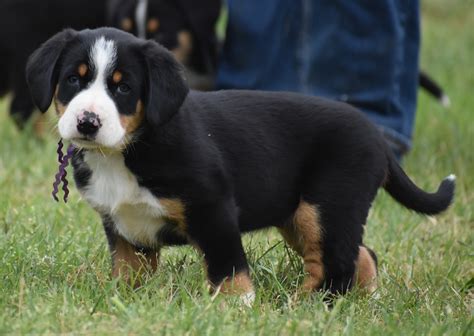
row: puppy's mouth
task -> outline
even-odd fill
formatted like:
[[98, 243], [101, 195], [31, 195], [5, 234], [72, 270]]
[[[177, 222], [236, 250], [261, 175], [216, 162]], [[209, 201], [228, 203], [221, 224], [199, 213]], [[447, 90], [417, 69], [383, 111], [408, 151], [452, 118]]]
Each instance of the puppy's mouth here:
[[75, 138], [71, 139], [71, 141], [75, 146], [79, 148], [90, 149], [99, 149], [103, 147], [98, 143], [92, 139], [87, 137], [78, 137], [80, 138]]
[[70, 140], [72, 144], [76, 147], [80, 149], [92, 150], [96, 150], [101, 152], [104, 153], [120, 151], [124, 148], [126, 144], [124, 142], [122, 146], [114, 146], [112, 147], [106, 146], [98, 142], [91, 138], [87, 137], [78, 137]]

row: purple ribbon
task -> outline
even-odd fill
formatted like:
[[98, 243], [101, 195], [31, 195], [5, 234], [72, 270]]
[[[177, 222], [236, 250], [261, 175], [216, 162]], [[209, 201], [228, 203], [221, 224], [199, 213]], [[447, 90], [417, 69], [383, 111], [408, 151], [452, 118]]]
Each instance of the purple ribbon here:
[[53, 184], [53, 190], [52, 195], [55, 200], [59, 202], [57, 195], [59, 191], [59, 186], [62, 181], [63, 184], [62, 189], [64, 193], [63, 199], [66, 204], [69, 193], [67, 175], [66, 169], [69, 163], [69, 161], [72, 156], [74, 152], [75, 147], [71, 144], [68, 148], [66, 154], [64, 155], [62, 150], [63, 148], [63, 143], [61, 138], [58, 143], [57, 154], [58, 154], [59, 170], [55, 176], [55, 180]]

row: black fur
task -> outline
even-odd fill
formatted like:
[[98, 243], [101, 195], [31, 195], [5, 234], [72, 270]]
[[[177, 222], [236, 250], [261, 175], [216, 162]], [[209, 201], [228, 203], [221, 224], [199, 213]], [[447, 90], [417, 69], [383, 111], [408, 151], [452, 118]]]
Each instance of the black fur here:
[[147, 92], [145, 101], [146, 105], [146, 116], [148, 121], [157, 126], [169, 120], [174, 113], [178, 110], [185, 98], [189, 90], [185, 83], [182, 71], [182, 67], [176, 62], [171, 54], [156, 48], [156, 43], [151, 41], [146, 43], [142, 48], [143, 53], [147, 67], [146, 71], [147, 75], [146, 84]]
[[[212, 75], [216, 73], [218, 44], [215, 28], [216, 23], [220, 14], [221, 4], [221, 0], [149, 0], [146, 18], [142, 29], [146, 30], [146, 24], [149, 19], [157, 19], [159, 22], [159, 29], [155, 32], [146, 31], [146, 38], [155, 40], [171, 51], [179, 46], [178, 37], [179, 32], [186, 31], [191, 33], [192, 42], [193, 48], [185, 65], [191, 70], [199, 74], [208, 74]], [[138, 34], [138, 24], [135, 16], [138, 0], [109, 0], [108, 17], [108, 24], [113, 27], [122, 28], [122, 23], [124, 19], [128, 19], [132, 23], [130, 32], [136, 35]]]
[[[446, 179], [436, 194], [428, 194], [416, 187], [399, 167], [380, 133], [364, 115], [349, 105], [320, 98], [282, 92], [223, 91], [207, 93], [188, 91], [181, 77], [180, 67], [165, 49], [154, 42], [142, 42], [128, 34], [111, 29], [79, 32], [67, 49], [86, 48], [100, 35], [117, 42], [120, 71], [133, 73], [137, 76], [133, 90], [144, 93], [142, 98], [147, 104], [147, 117], [136, 134], [135, 142], [122, 152], [126, 166], [141, 185], [158, 198], [180, 199], [184, 204], [187, 228], [185, 234], [173, 230], [175, 223], [169, 222], [156, 238], [157, 244], [179, 244], [191, 242], [203, 251], [208, 267], [209, 279], [215, 284], [237, 272], [249, 270], [239, 234], [268, 227], [279, 227], [291, 220], [301, 200], [315, 205], [319, 212], [323, 235], [322, 247], [326, 286], [333, 292], [343, 292], [351, 286], [368, 212], [379, 188], [384, 186], [395, 199], [407, 207], [422, 213], [434, 214], [446, 209], [453, 197], [454, 182]], [[80, 190], [86, 188], [92, 173], [80, 153], [76, 152], [74, 159], [75, 179]], [[83, 56], [78, 51], [65, 53], [61, 63], [62, 68], [77, 64]], [[114, 225], [107, 214], [103, 214], [106, 228]], [[31, 77], [38, 73], [30, 66]], [[60, 92], [65, 84], [59, 80]], [[48, 55], [40, 50], [35, 55]], [[72, 93], [63, 103], [73, 98]], [[55, 60], [43, 59], [47, 63]]]
[[105, 24], [105, 0], [50, 0], [46, 1], [30, 0], [1, 0], [0, 5], [0, 21], [2, 25], [0, 32], [0, 48], [1, 52], [0, 61], [2, 83], [0, 85], [0, 95], [4, 94], [10, 90], [13, 94], [10, 112], [19, 127], [22, 128], [33, 112], [34, 105], [29, 93], [27, 84], [25, 80], [25, 65], [30, 54], [44, 42], [54, 34], [68, 27], [76, 29], [93, 28], [101, 26]]
[[75, 37], [76, 33], [74, 30], [69, 29], [57, 34], [46, 42], [30, 56], [26, 68], [27, 80], [32, 96], [33, 101], [43, 113], [48, 109], [51, 104], [52, 98], [54, 93], [55, 87], [58, 82], [58, 77], [57, 64], [64, 49], [71, 40]]

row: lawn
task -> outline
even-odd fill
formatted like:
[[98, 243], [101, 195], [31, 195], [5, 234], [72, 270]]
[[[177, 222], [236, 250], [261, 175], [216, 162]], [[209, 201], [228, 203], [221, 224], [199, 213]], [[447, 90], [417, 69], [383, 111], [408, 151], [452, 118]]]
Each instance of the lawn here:
[[254, 307], [246, 309], [230, 298], [210, 299], [200, 256], [190, 248], [172, 248], [164, 250], [158, 273], [149, 279], [143, 287], [133, 290], [110, 279], [110, 260], [106, 241], [99, 218], [81, 199], [74, 187], [68, 204], [54, 202], [50, 195], [53, 178], [57, 168], [55, 151], [58, 138], [53, 132], [54, 122], [46, 123], [50, 134], [41, 140], [34, 137], [31, 129], [21, 134], [15, 129], [7, 114], [8, 98], [0, 101], [0, 289], [0, 334], [35, 333], [114, 334], [204, 334], [215, 335], [238, 334], [284, 335], [329, 334], [399, 334], [408, 335], [431, 334], [474, 335], [474, 234], [474, 0], [425, 0], [423, 4], [423, 41], [421, 62], [424, 68], [444, 86], [453, 103], [449, 110], [444, 109], [424, 93], [420, 92], [413, 151], [405, 158], [404, 167], [420, 186], [434, 191], [442, 177], [454, 172], [458, 177], [455, 203], [444, 215], [434, 218], [420, 216], [403, 208], [381, 190], [370, 214], [365, 237], [365, 242], [379, 254], [379, 290], [371, 297], [355, 291], [336, 301], [333, 309], [327, 309], [319, 294], [298, 299], [294, 294], [304, 275], [301, 261], [281, 242], [278, 234], [272, 230], [245, 236], [244, 241], [258, 295]]

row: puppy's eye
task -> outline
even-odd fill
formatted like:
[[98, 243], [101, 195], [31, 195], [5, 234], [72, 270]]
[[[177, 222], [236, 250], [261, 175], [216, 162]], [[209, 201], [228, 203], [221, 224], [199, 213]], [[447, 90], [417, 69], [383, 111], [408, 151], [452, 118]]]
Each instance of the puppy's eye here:
[[79, 77], [75, 75], [72, 75], [67, 78], [67, 82], [72, 85], [77, 85], [79, 82]]
[[127, 94], [129, 93], [131, 89], [127, 84], [121, 83], [117, 88], [117, 92], [121, 94]]

